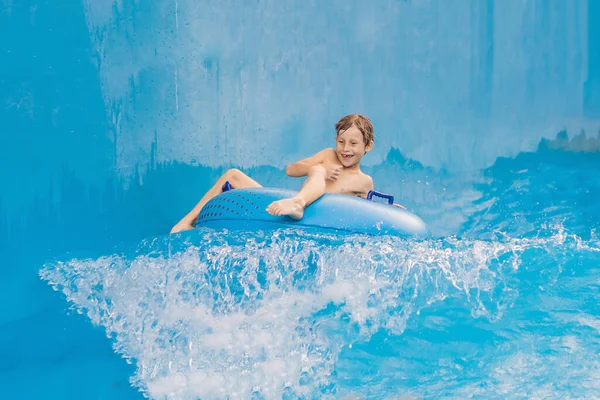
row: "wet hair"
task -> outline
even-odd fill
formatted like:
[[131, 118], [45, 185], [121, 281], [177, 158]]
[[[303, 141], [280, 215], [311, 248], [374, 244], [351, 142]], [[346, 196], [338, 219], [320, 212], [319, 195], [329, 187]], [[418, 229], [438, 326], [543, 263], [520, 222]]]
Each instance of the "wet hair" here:
[[359, 114], [350, 114], [343, 117], [335, 124], [335, 128], [338, 136], [342, 132], [354, 126], [362, 133], [365, 145], [367, 145], [374, 140], [374, 129], [372, 124], [370, 120], [366, 116]]

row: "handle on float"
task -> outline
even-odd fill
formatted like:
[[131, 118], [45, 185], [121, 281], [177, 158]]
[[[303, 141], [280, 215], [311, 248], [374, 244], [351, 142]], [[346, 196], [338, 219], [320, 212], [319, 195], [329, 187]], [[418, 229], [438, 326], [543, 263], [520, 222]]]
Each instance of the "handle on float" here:
[[373, 190], [368, 191], [367, 200], [369, 200], [373, 201], [371, 197], [375, 196], [383, 198], [388, 199], [388, 204], [392, 205], [394, 202], [394, 198], [392, 195], [388, 194], [387, 194]]

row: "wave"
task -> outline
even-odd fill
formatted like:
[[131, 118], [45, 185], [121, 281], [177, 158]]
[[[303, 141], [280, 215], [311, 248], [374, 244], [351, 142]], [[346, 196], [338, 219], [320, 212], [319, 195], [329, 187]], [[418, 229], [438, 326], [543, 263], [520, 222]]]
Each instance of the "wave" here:
[[273, 398], [290, 395], [302, 397], [317, 393], [323, 396], [339, 394], [344, 390], [344, 383], [337, 381], [336, 365], [342, 351], [351, 352], [353, 344], [369, 342], [377, 332], [385, 332], [393, 337], [402, 337], [408, 322], [419, 323], [421, 312], [435, 305], [458, 307], [474, 319], [498, 323], [518, 298], [523, 282], [521, 269], [543, 271], [551, 264], [550, 270], [535, 277], [536, 286], [544, 288], [555, 283], [563, 264], [576, 252], [600, 252], [600, 246], [594, 234], [588, 241], [567, 233], [560, 226], [549, 229], [549, 234], [531, 238], [514, 238], [499, 234], [494, 240], [475, 240], [452, 237], [422, 241], [405, 240], [391, 237], [339, 236], [284, 230], [272, 233], [252, 232], [235, 233], [198, 230], [180, 236], [159, 237], [145, 241], [132, 251], [93, 259], [77, 259], [46, 264], [39, 275], [64, 294], [78, 312], [85, 313], [96, 325], [102, 325], [114, 340], [116, 351], [137, 365], [137, 371], [131, 382], [152, 398], [247, 398], [252, 395]]

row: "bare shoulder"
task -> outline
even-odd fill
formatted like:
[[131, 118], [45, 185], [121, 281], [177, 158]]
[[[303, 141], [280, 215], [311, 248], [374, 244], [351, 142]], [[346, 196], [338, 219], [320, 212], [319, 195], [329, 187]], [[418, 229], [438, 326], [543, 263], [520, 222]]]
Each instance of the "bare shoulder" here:
[[331, 148], [326, 148], [321, 150], [309, 157], [298, 162], [308, 164], [309, 167], [314, 165], [330, 163], [332, 155], [335, 157], [335, 151]]
[[336, 153], [334, 149], [332, 148], [327, 148], [319, 152], [323, 155], [325, 163], [326, 162], [336, 162], [338, 161]]

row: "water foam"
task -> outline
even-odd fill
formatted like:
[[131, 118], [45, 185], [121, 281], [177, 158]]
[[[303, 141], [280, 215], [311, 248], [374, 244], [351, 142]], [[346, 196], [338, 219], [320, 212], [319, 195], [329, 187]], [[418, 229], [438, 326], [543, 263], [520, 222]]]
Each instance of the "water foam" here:
[[374, 333], [384, 330], [391, 335], [401, 335], [409, 322], [427, 307], [452, 298], [475, 317], [498, 322], [519, 296], [516, 272], [526, 251], [552, 259], [565, 252], [564, 248], [595, 248], [593, 240], [583, 244], [560, 230], [546, 237], [519, 239], [504, 237], [494, 241], [464, 240], [453, 238], [425, 241], [413, 241], [388, 237], [340, 237], [293, 231], [278, 231], [273, 236], [258, 232], [232, 235], [225, 232], [194, 231], [183, 239], [173, 236], [144, 242], [131, 254], [117, 254], [97, 259], [75, 259], [46, 265], [40, 275], [57, 290], [62, 291], [79, 312], [87, 314], [94, 324], [102, 325], [115, 341], [116, 351], [137, 364], [138, 369], [131, 382], [152, 398], [248, 398], [253, 395], [264, 398], [281, 398], [285, 395], [306, 396], [315, 392], [325, 396], [338, 393], [335, 368], [341, 352], [352, 348], [353, 343], [368, 341]]

